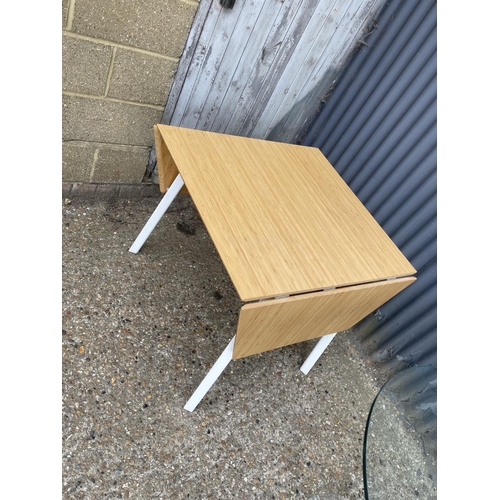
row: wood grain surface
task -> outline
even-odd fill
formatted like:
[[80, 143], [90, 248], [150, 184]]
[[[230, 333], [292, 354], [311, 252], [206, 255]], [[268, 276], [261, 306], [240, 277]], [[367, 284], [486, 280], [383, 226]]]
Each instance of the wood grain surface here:
[[240, 312], [233, 355], [233, 359], [236, 359], [348, 329], [353, 326], [417, 279], [410, 277], [337, 289], [332, 291], [316, 292], [287, 298], [271, 300], [244, 305]]
[[[175, 179], [179, 172], [175, 163], [173, 160], [168, 148], [159, 131], [156, 124], [154, 127], [154, 135], [157, 164], [158, 176], [160, 191], [161, 193], [165, 193]], [[187, 194], [189, 189], [184, 185], [180, 192]]]
[[164, 164], [170, 157], [181, 175], [242, 301], [320, 290], [330, 287], [357, 284], [410, 275], [416, 271], [317, 148], [301, 146], [162, 125], [155, 127], [165, 144]]

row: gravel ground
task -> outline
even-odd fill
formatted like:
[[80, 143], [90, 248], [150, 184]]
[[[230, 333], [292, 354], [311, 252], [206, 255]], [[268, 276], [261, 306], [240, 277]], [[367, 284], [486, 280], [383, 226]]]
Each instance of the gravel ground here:
[[362, 461], [363, 439], [367, 414], [381, 384], [373, 365], [364, 360], [350, 331], [339, 334], [307, 377], [298, 370], [316, 342], [305, 342], [232, 362], [192, 414], [182, 407], [232, 337], [236, 327], [240, 301], [211, 240], [189, 197], [180, 195], [136, 256], [127, 250], [159, 201], [154, 198], [109, 201], [68, 199], [62, 201], [63, 250], [62, 335], [62, 495], [63, 499], [190, 499], [303, 498], [311, 500], [364, 499]]

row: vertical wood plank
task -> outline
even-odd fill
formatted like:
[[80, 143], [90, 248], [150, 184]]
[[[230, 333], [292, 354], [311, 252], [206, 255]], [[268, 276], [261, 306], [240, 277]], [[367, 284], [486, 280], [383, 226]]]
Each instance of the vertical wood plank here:
[[273, 55], [277, 52], [280, 43], [278, 29], [283, 19], [288, 17], [288, 12], [299, 5], [300, 1], [294, 0], [287, 2], [276, 2], [272, 0], [265, 0], [256, 25], [252, 27], [251, 34], [244, 49], [239, 58], [238, 64], [234, 69], [231, 82], [227, 87], [218, 107], [217, 114], [212, 125], [212, 131], [224, 132], [235, 110], [235, 103], [246, 102], [243, 94], [249, 81], [254, 89], [260, 86], [264, 75], [270, 67]]
[[280, 78], [275, 84], [272, 95], [254, 127], [252, 134], [255, 137], [266, 137], [269, 130], [292, 108], [298, 94], [311, 76], [311, 71], [321, 57], [330, 56], [324, 53], [334, 31], [333, 25], [336, 14], [341, 17], [344, 12], [337, 12], [340, 2], [341, 6], [350, 5], [352, 0], [338, 0], [333, 2], [321, 0], [313, 14], [306, 25], [287, 65], [283, 70]]
[[[156, 150], [158, 174], [159, 182], [160, 192], [165, 193], [179, 173], [177, 167], [159, 130], [156, 124], [153, 129], [154, 129], [155, 150]], [[180, 192], [181, 193], [188, 194], [188, 189], [184, 185]]]
[[[291, 68], [288, 64], [294, 53], [308, 24], [315, 13], [320, 0], [309, 0], [306, 2], [302, 2], [293, 19], [286, 29], [278, 49], [277, 54], [257, 93], [252, 95], [250, 99], [250, 107], [247, 115], [243, 116], [240, 114], [233, 116], [237, 119], [233, 123], [232, 128], [237, 134], [249, 137], [262, 138], [262, 136], [254, 135], [254, 130], [264, 110], [268, 108], [270, 99], [273, 97], [276, 86], [282, 77], [285, 68]], [[292, 78], [289, 73], [288, 78]]]
[[199, 48], [200, 37], [209, 27], [211, 22], [218, 16], [219, 10], [213, 9], [212, 4], [217, 0], [202, 0], [195, 15], [185, 48], [178, 65], [176, 73], [161, 120], [163, 124], [171, 123], [174, 111], [178, 104], [182, 89], [186, 83], [189, 84], [187, 80], [188, 74], [192, 74], [195, 64], [194, 58], [198, 54]]
[[[191, 87], [189, 97], [184, 108], [181, 122], [182, 126], [190, 128], [196, 128], [203, 109], [215, 81], [217, 74], [222, 63], [225, 59], [225, 52], [233, 37], [235, 27], [243, 9], [223, 9], [220, 13], [210, 33], [209, 32], [210, 25], [203, 36], [203, 45], [198, 57], [200, 64], [196, 68], [198, 73], [194, 85]], [[221, 9], [220, 5], [216, 3], [218, 7], [212, 7]]]
[[[217, 1], [212, 1], [204, 22], [203, 27], [196, 44], [196, 48], [192, 57], [185, 75], [180, 74], [178, 78], [177, 74], [174, 79], [182, 82], [178, 84], [182, 89], [176, 102], [169, 122], [163, 122], [173, 125], [190, 127], [189, 120], [185, 119], [186, 115], [186, 109], [192, 94], [196, 91], [199, 92], [204, 92], [203, 88], [200, 83], [202, 68], [208, 64], [207, 57], [210, 57], [211, 53], [210, 44], [213, 32], [218, 22], [222, 9]], [[210, 0], [204, 0], [206, 4]], [[195, 125], [191, 122], [191, 126]]]
[[[355, 13], [347, 11], [335, 20], [335, 26], [336, 36], [331, 37], [323, 54], [317, 61], [308, 78], [304, 78], [304, 84], [298, 93], [294, 102], [283, 105], [283, 112], [288, 114], [285, 119], [281, 118], [282, 123], [280, 128], [275, 127], [278, 120], [274, 120], [274, 124], [269, 124], [268, 129], [265, 134], [269, 138], [271, 133], [280, 140], [286, 142], [294, 141], [299, 133], [304, 129], [307, 118], [315, 115], [314, 110], [318, 109], [322, 100], [332, 86], [344, 63], [356, 47], [358, 41], [366, 35], [365, 29], [376, 13], [379, 6], [378, 0], [372, 0], [359, 5], [354, 2], [350, 9], [358, 8]], [[334, 65], [330, 63], [332, 55], [336, 55]], [[353, 27], [353, 20], [357, 21]], [[356, 36], [352, 36], [355, 29]], [[293, 113], [288, 112], [293, 108]]]
[[[321, 98], [327, 91], [333, 76], [361, 36], [361, 29], [382, 4], [383, 0], [289, 0], [284, 2], [273, 0], [242, 0], [236, 3], [233, 9], [222, 9], [217, 1], [201, 0], [198, 20], [190, 37], [186, 55], [181, 61], [161, 123], [190, 128], [258, 138], [270, 137], [281, 142], [291, 142], [309, 116], [314, 115]], [[201, 16], [205, 14], [205, 22], [201, 22]]]
[[[287, 33], [303, 4], [303, 0], [292, 0], [284, 4], [274, 22], [261, 46], [253, 56], [253, 65], [249, 64], [250, 72], [246, 71], [238, 80], [242, 89], [240, 93], [234, 95], [232, 100], [230, 93], [227, 102], [222, 103], [225, 109], [224, 119], [222, 131], [226, 133], [238, 135], [243, 124], [248, 118], [262, 88], [266, 85], [270, 85], [273, 79], [272, 72], [276, 73], [281, 64], [280, 61], [286, 48], [282, 47]], [[248, 62], [252, 60], [247, 53]]]
[[221, 104], [227, 97], [227, 92], [235, 82], [233, 76], [238, 67], [245, 66], [241, 61], [243, 53], [247, 57], [252, 57], [247, 48], [255, 53], [258, 49], [257, 45], [261, 43], [258, 36], [256, 36], [256, 31], [267, 32], [266, 20], [270, 17], [270, 9], [271, 3], [269, 0], [263, 4], [258, 3], [256, 7], [248, 3], [244, 3], [234, 27], [231, 35], [224, 33], [220, 40], [215, 41], [213, 47], [217, 50], [216, 42], [220, 44], [220, 51], [223, 55], [207, 94], [195, 128], [199, 130], [207, 130], [216, 131], [213, 126], [214, 121], [218, 113]]

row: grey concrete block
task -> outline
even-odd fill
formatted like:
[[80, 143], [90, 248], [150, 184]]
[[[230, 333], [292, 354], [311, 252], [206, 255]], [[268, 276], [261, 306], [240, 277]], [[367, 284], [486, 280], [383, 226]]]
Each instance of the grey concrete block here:
[[122, 49], [118, 49], [115, 56], [108, 94], [109, 97], [158, 105], [165, 105], [166, 100], [177, 65], [175, 62], [159, 57]]
[[120, 186], [119, 191], [119, 196], [120, 198], [131, 199], [140, 198], [141, 196], [141, 186], [138, 184], [133, 185], [129, 184], [124, 185]]
[[153, 126], [161, 121], [162, 110], [143, 106], [91, 98], [63, 95], [62, 122], [63, 140], [68, 141], [72, 140], [151, 147], [154, 141]]
[[95, 199], [106, 200], [113, 200], [118, 198], [119, 194], [119, 185], [113, 184], [96, 184]]
[[96, 186], [95, 184], [90, 184], [84, 183], [86, 184], [74, 184], [71, 193], [72, 197], [95, 198]]
[[159, 187], [157, 184], [142, 184], [141, 187], [141, 197], [146, 198], [160, 198], [164, 195], [160, 192]]
[[62, 185], [62, 198], [65, 199], [70, 197], [73, 184], [74, 183], [68, 182], [63, 182]]
[[[143, 184], [99, 183], [80, 183], [62, 182], [62, 196], [63, 200], [75, 198], [79, 195], [89, 198], [89, 193], [93, 193], [93, 198], [101, 200], [128, 199], [141, 199], [145, 198], [161, 200], [163, 195], [159, 190], [158, 185], [141, 183]], [[182, 194], [177, 197], [172, 206], [184, 206], [186, 203], [187, 194]], [[73, 192], [73, 186], [77, 186], [75, 192]], [[182, 205], [178, 204], [182, 202]]]
[[62, 51], [62, 86], [63, 90], [97, 95], [104, 95], [109, 67], [112, 55], [112, 47], [99, 43], [75, 38], [68, 36], [63, 36]]
[[116, 0], [109, 0], [105, 2], [94, 0], [78, 0], [75, 5], [75, 14], [72, 26], [72, 31], [96, 38], [100, 38], [118, 43], [151, 51], [177, 58], [181, 56], [197, 7], [177, 0]]
[[62, 178], [63, 182], [89, 182], [96, 147], [92, 145], [71, 142], [62, 144]]
[[149, 156], [149, 148], [144, 148], [140, 149], [136, 148], [132, 149], [128, 148], [101, 148], [99, 149], [93, 175], [91, 181], [98, 183], [140, 183], [144, 175], [146, 169]]

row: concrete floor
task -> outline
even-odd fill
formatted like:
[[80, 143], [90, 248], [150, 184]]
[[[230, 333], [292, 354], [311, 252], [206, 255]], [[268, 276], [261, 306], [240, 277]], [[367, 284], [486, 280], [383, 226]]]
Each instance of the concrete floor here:
[[298, 370], [317, 341], [305, 342], [232, 362], [192, 414], [182, 407], [235, 333], [240, 301], [211, 240], [188, 195], [179, 195], [137, 256], [127, 250], [158, 203], [158, 198], [105, 201], [78, 198], [62, 200], [63, 251], [62, 358], [63, 383], [62, 476], [63, 499], [191, 499], [302, 498], [311, 500], [364, 499], [362, 461], [363, 439], [367, 414], [381, 384], [374, 367], [364, 360], [351, 332], [339, 333], [307, 377]]

